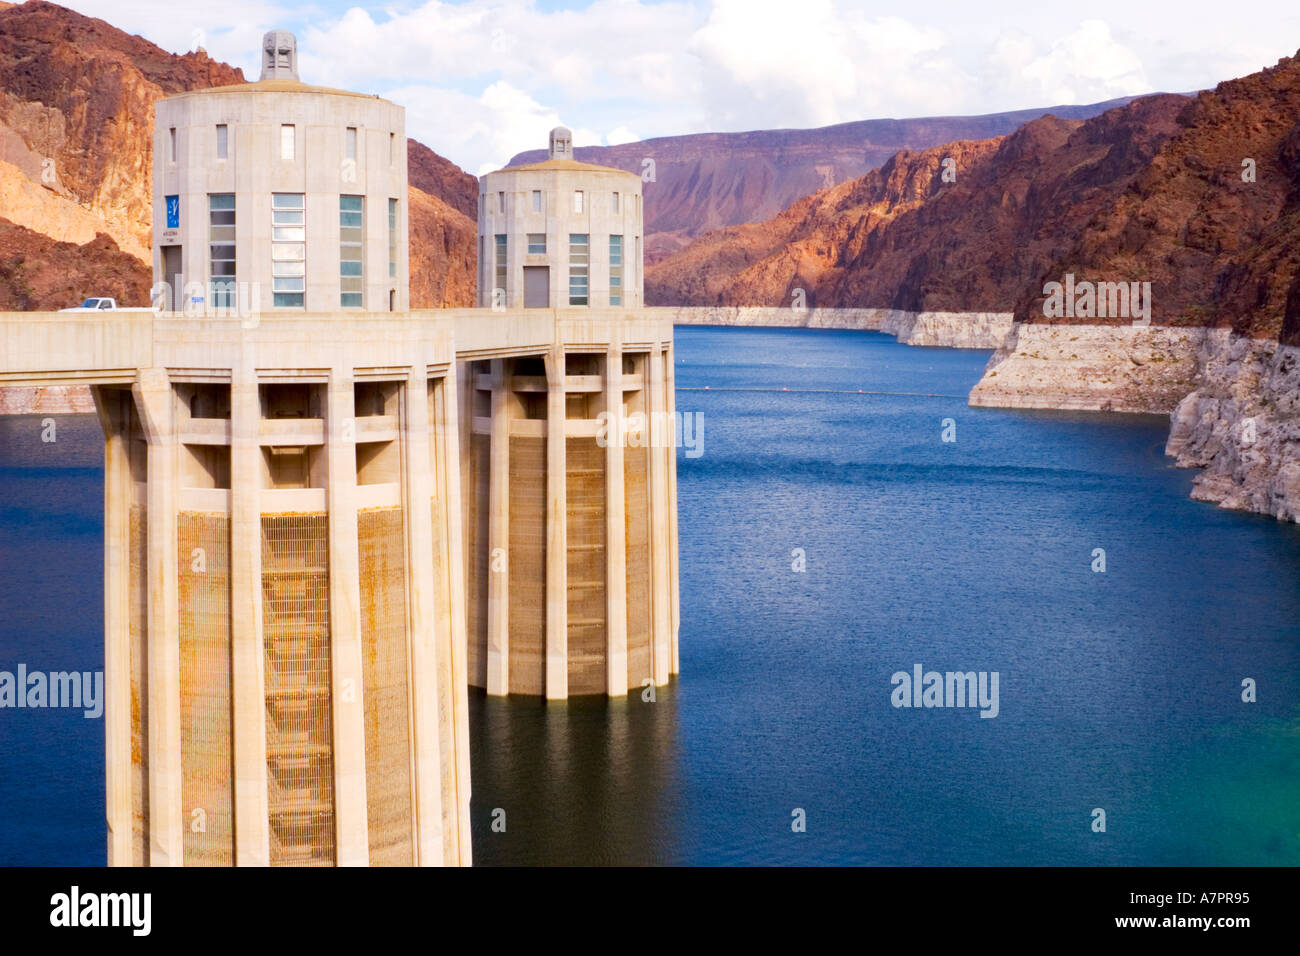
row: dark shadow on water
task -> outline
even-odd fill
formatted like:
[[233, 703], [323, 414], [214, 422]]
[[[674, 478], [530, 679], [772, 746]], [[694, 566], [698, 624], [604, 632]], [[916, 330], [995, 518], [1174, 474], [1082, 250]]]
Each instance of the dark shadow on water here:
[[474, 863], [480, 865], [671, 864], [679, 861], [676, 822], [679, 818], [679, 732], [675, 685], [655, 689], [655, 702], [644, 702], [642, 688], [630, 689], [627, 699], [577, 698], [563, 703], [526, 697], [492, 698], [472, 687], [469, 700], [473, 791], [471, 807]]

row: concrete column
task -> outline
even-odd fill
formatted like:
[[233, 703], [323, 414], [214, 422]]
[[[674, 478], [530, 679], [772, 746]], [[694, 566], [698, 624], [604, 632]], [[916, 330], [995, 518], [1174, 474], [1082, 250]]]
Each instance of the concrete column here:
[[[474, 387], [471, 363], [452, 362], [456, 375], [454, 380], [457, 391], [455, 405], [464, 412], [459, 421], [452, 422], [457, 431], [457, 445], [465, 452], [458, 457], [460, 485], [462, 489], [473, 489], [473, 475], [471, 465], [471, 455], [473, 431]], [[462, 530], [461, 552], [468, 563], [470, 553], [468, 535], [474, 519], [472, 495], [466, 495], [459, 500], [462, 509], [460, 526]], [[465, 578], [467, 582], [473, 577], [467, 563], [464, 567]], [[453, 465], [458, 460], [452, 459]], [[446, 385], [451, 386], [450, 379]]]
[[259, 389], [250, 354], [243, 355], [240, 367], [232, 370], [231, 399], [231, 449], [230, 582], [235, 840], [235, 859], [238, 866], [269, 866], [270, 854], [264, 640], [263, 636], [261, 516], [262, 454], [259, 439], [261, 415]]
[[547, 416], [546, 547], [546, 647], [545, 686], [547, 699], [568, 699], [567, 612], [567, 483], [565, 431], [566, 420], [565, 357], [562, 345], [556, 344], [545, 357], [548, 392]]
[[148, 700], [150, 866], [183, 866], [183, 819], [182, 792], [177, 530], [178, 472], [174, 395], [165, 369], [142, 369], [132, 389], [148, 442], [147, 458]]
[[[472, 862], [470, 818], [471, 785], [468, 704], [466, 569], [462, 529], [460, 448], [458, 427], [462, 416], [458, 406], [459, 386], [454, 361], [438, 394], [435, 409], [435, 445], [438, 449], [439, 476], [444, 493], [445, 540], [447, 544], [448, 600], [445, 608], [449, 638], [442, 646], [450, 645], [453, 753], [443, 755], [443, 770], [455, 773], [453, 792], [456, 796], [453, 815], [455, 834], [444, 833], [444, 860], [451, 865], [469, 866]], [[473, 407], [466, 405], [462, 414], [468, 419]]]
[[368, 865], [368, 825], [365, 778], [365, 730], [364, 723], [356, 476], [354, 384], [350, 367], [334, 367], [328, 385], [326, 436], [328, 487], [330, 626], [332, 677], [333, 754], [337, 862], [339, 866]]
[[[679, 659], [680, 600], [679, 585], [679, 556], [677, 482], [677, 450], [675, 446], [670, 450], [668, 466], [668, 494], [670, 554], [670, 670], [673, 675], [680, 674]], [[666, 395], [670, 418], [676, 425], [675, 380], [675, 349], [669, 343], [665, 348], [666, 382]], [[696, 439], [702, 439], [702, 429]]]
[[104, 716], [106, 757], [106, 814], [108, 829], [107, 865], [111, 866], [133, 865], [131, 779], [132, 747], [129, 627], [130, 589], [129, 514], [133, 494], [126, 418], [122, 391], [95, 387], [92, 392], [105, 441], [105, 552], [105, 643], [104, 654], [105, 688]]
[[607, 428], [605, 449], [606, 533], [607, 665], [607, 692], [609, 696], [625, 696], [628, 688], [627, 649], [626, 529], [625, 514], [623, 420], [623, 357], [620, 345], [612, 344], [606, 354], [605, 405]]
[[663, 446], [674, 441], [671, 424], [665, 415], [668, 408], [662, 350], [656, 348], [647, 357], [651, 365], [649, 406], [650, 412], [650, 534], [652, 581], [651, 605], [652, 639], [652, 674], [655, 685], [662, 686], [668, 682], [671, 664], [670, 617], [670, 523], [668, 517], [668, 450]]
[[408, 608], [414, 788], [416, 865], [440, 865], [444, 858], [442, 823], [442, 762], [438, 708], [438, 697], [445, 685], [438, 666], [438, 642], [449, 637], [445, 631], [440, 632], [431, 504], [434, 487], [430, 470], [430, 412], [428, 398], [427, 361], [422, 353], [408, 381], [402, 430], [404, 443], [404, 505], [408, 538]]
[[487, 694], [505, 697], [509, 692], [509, 482], [509, 422], [505, 360], [496, 359], [491, 361], [491, 417], [489, 483], [488, 633], [487, 648]]

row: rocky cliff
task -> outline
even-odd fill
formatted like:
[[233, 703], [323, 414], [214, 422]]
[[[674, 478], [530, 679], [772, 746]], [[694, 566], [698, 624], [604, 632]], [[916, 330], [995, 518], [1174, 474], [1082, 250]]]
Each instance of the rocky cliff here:
[[[683, 248], [694, 236], [726, 226], [765, 221], [808, 194], [858, 177], [878, 167], [900, 150], [915, 151], [957, 140], [990, 138], [1009, 133], [1024, 123], [1050, 113], [1064, 118], [1085, 119], [1129, 100], [1125, 98], [1089, 105], [1052, 107], [973, 116], [865, 120], [812, 129], [793, 129], [672, 136], [607, 147], [578, 147], [574, 153], [578, 159], [654, 177], [644, 183], [645, 261], [655, 262]], [[513, 157], [511, 166], [546, 158], [543, 150], [531, 150]]]
[[1225, 330], [1209, 330], [1197, 356], [1200, 368], [1199, 387], [1181, 401], [1172, 414], [1172, 428], [1167, 450], [1180, 466], [1204, 468], [1195, 480], [1192, 497], [1228, 508], [1264, 513], [1283, 520], [1300, 521], [1300, 348], [1235, 334]]
[[1060, 409], [1169, 414], [1199, 382], [1198, 356], [1208, 330], [1201, 328], [1016, 324], [989, 362], [982, 378], [969, 395], [972, 406]]
[[[18, 176], [79, 207], [124, 251], [145, 259], [150, 248], [153, 104], [161, 96], [202, 87], [243, 82], [242, 71], [213, 60], [201, 51], [176, 57], [137, 36], [128, 35], [108, 24], [49, 3], [33, 0], [0, 11], [0, 158], [8, 167], [0, 172], [11, 184]], [[0, 215], [42, 233], [46, 210], [40, 203], [16, 202], [0, 207]]]
[[409, 190], [410, 300], [412, 308], [473, 307], [476, 303], [477, 286], [476, 263], [476, 223], [437, 197], [411, 185]]
[[478, 179], [421, 143], [408, 139], [408, 185], [438, 199], [473, 222], [477, 221], [478, 193]]
[[901, 344], [918, 346], [978, 349], [999, 349], [1012, 329], [1012, 315], [1008, 313], [919, 313], [887, 309], [800, 309], [745, 306], [687, 307], [652, 307], [649, 311], [671, 318], [675, 325], [710, 325], [756, 327], [774, 327], [876, 331], [894, 335]]

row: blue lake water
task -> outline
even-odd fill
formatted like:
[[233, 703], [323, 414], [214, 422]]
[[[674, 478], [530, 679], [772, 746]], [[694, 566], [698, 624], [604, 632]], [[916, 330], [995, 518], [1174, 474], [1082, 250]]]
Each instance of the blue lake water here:
[[[1191, 473], [1169, 467], [1166, 418], [969, 409], [965, 400], [989, 353], [907, 348], [880, 334], [832, 331], [682, 328], [677, 331], [678, 410], [703, 413], [703, 456], [678, 459], [681, 591], [681, 676], [649, 702], [497, 700], [471, 693], [474, 847], [476, 863], [1299, 865], [1300, 843], [1300, 528], [1190, 501]], [[60, 418], [57, 443], [41, 443], [39, 418], [0, 418], [0, 668], [101, 668], [101, 445], [92, 418]], [[103, 863], [103, 725], [74, 712], [0, 710], [0, 863]], [[998, 672], [999, 715], [984, 720], [974, 708], [893, 708], [891, 674], [923, 670]], [[1256, 681], [1258, 702], [1242, 702], [1242, 679]], [[1106, 810], [1106, 833], [1092, 832], [1094, 808]], [[1096, 548], [1105, 549], [1106, 572], [1092, 571]], [[802, 810], [807, 832], [792, 831], [793, 811]]]

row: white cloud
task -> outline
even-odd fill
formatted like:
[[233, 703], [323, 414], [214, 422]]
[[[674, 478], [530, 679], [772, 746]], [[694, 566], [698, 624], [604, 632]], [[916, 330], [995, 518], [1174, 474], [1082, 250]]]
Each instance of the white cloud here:
[[639, 141], [642, 138], [624, 126], [619, 126], [607, 133], [604, 138], [604, 144], [610, 146]]
[[1021, 75], [1031, 84], [1028, 90], [1046, 98], [1043, 103], [1093, 102], [1152, 90], [1139, 56], [1113, 37], [1109, 26], [1101, 20], [1086, 20], [1067, 36], [1052, 43], [1048, 51], [1036, 57], [1021, 69]]
[[1070, 6], [945, 0], [886, 8], [867, 0], [595, 0], [578, 9], [541, 9], [534, 0], [407, 0], [403, 6], [362, 0], [309, 0], [309, 6], [290, 6], [286, 0], [227, 0], [219, 6], [178, 4], [173, 0], [65, 0], [70, 6], [180, 53], [192, 47], [198, 29], [208, 52], [257, 76], [259, 36], [275, 26], [297, 31], [304, 81], [384, 94], [407, 107], [409, 133], [470, 170], [494, 169], [518, 151], [543, 146], [548, 129], [560, 122], [574, 129], [576, 144], [625, 142], [632, 136], [821, 125], [867, 118], [985, 112], [1099, 100], [1160, 89], [1185, 92], [1256, 70], [1293, 51], [1279, 37], [1300, 35], [1300, 11], [1282, 0], [1257, 0], [1249, 16], [1225, 17], [1216, 0], [1182, 0], [1179, 17], [1127, 0], [1091, 0], [1084, 22]]
[[539, 103], [526, 93], [503, 81], [497, 81], [475, 96], [433, 86], [409, 86], [385, 91], [383, 96], [406, 106], [407, 134], [478, 175], [502, 168], [514, 154], [525, 149], [546, 147], [550, 129], [562, 124], [558, 112]]

